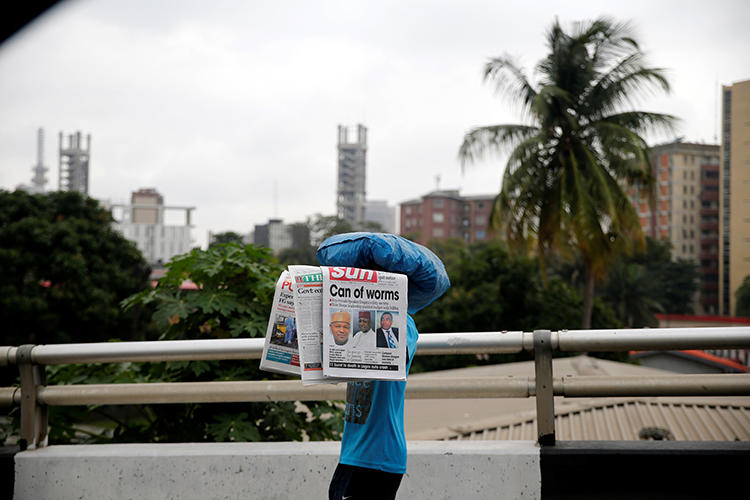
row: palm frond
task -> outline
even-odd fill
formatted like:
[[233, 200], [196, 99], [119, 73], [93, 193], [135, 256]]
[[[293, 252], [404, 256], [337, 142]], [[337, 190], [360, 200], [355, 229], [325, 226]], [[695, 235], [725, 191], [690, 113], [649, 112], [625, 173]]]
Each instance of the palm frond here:
[[519, 99], [527, 108], [534, 99], [537, 93], [529, 81], [519, 63], [509, 56], [491, 58], [486, 64], [484, 70], [484, 81], [490, 80], [494, 81], [496, 91], [502, 94], [505, 94], [512, 99]]
[[462, 168], [468, 163], [472, 163], [477, 160], [483, 158], [485, 154], [488, 150], [500, 153], [506, 150], [511, 150], [518, 144], [529, 137], [536, 135], [539, 131], [538, 127], [522, 125], [504, 124], [506, 125], [498, 125], [478, 127], [471, 130], [464, 136], [464, 140], [459, 149], [458, 155]]

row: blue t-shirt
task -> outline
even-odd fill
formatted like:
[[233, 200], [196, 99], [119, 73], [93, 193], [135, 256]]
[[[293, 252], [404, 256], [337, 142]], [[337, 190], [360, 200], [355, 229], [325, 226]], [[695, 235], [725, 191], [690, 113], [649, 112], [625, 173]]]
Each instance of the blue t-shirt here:
[[[404, 429], [404, 398], [406, 385], [406, 381], [364, 381], [360, 382], [349, 382], [347, 388], [347, 403], [345, 413], [345, 424], [340, 456], [340, 463], [350, 465], [381, 470], [386, 472], [403, 474], [406, 470], [407, 453]], [[411, 316], [407, 316], [407, 349], [408, 357], [406, 370], [407, 375], [417, 346], [418, 333], [415, 323]]]

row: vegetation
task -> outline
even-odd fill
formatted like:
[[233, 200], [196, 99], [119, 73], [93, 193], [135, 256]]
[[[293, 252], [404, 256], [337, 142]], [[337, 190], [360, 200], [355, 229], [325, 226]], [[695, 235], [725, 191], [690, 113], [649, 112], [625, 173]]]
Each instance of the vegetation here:
[[599, 19], [592, 22], [577, 24], [567, 33], [556, 20], [547, 35], [548, 56], [539, 62], [536, 69], [541, 78], [532, 83], [517, 63], [509, 56], [493, 58], [485, 65], [485, 79], [494, 81], [499, 91], [508, 92], [521, 106], [530, 124], [508, 124], [477, 127], [466, 134], [458, 154], [464, 164], [473, 162], [489, 150], [511, 150], [504, 174], [502, 188], [493, 207], [492, 224], [503, 229], [512, 250], [526, 252], [535, 247], [542, 275], [546, 280], [546, 259], [554, 254], [579, 257], [584, 269], [582, 328], [591, 328], [595, 281], [602, 279], [617, 256], [643, 244], [643, 238], [636, 213], [620, 183], [650, 183], [648, 147], [642, 134], [655, 127], [668, 129], [675, 119], [668, 115], [625, 109], [641, 90], [652, 87], [668, 91], [669, 86], [662, 69], [645, 67], [643, 54], [627, 26], [607, 19]]
[[747, 276], [735, 293], [736, 302], [735, 311], [735, 316], [750, 318], [750, 276]]
[[[339, 408], [325, 401], [306, 402], [146, 405], [126, 407], [51, 408], [50, 442], [162, 442], [319, 440], [339, 438], [343, 420]], [[176, 257], [167, 265], [168, 269], [156, 288], [144, 290], [124, 300], [123, 305], [127, 311], [146, 306], [154, 309], [153, 321], [160, 340], [245, 337], [264, 336], [276, 280], [282, 269], [267, 249], [230, 243], [213, 245], [207, 250], [195, 249], [188, 254]], [[49, 384], [221, 381], [273, 379], [278, 376], [259, 371], [257, 360], [150, 363], [118, 363], [94, 365], [70, 365], [47, 367]], [[180, 285], [188, 278], [198, 286], [198, 290], [183, 290]]]
[[[492, 241], [468, 245], [459, 240], [431, 244], [446, 266], [452, 285], [443, 297], [414, 316], [420, 332], [431, 333], [469, 331], [532, 331], [538, 329], [574, 329], [580, 325], [583, 308], [582, 300], [577, 290], [558, 278], [551, 278], [546, 287], [541, 284], [537, 259], [510, 254], [502, 241]], [[471, 365], [531, 359], [531, 354], [523, 353], [519, 355], [496, 355], [479, 358], [475, 356], [460, 356], [418, 357], [413, 361], [413, 372]], [[597, 299], [594, 304], [593, 325], [597, 328], [617, 328], [622, 326], [611, 307]]]
[[232, 231], [226, 231], [213, 235], [212, 241], [210, 245], [211, 246], [218, 244], [227, 243], [236, 243], [241, 245], [244, 244], [243, 237], [242, 235], [236, 232]]
[[136, 339], [143, 337], [147, 321], [136, 308], [125, 314], [119, 307], [119, 302], [132, 294], [148, 287], [149, 268], [137, 248], [111, 227], [112, 216], [94, 200], [73, 192], [57, 192], [33, 195], [22, 191], [11, 192], [0, 190], [0, 322], [3, 326], [3, 343], [8, 345], [104, 341], [111, 338]]

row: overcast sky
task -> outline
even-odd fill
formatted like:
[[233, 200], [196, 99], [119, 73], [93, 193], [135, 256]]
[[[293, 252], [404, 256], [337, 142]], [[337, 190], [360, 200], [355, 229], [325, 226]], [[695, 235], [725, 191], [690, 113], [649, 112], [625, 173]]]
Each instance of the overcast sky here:
[[[229, 1], [69, 0], [52, 9], [0, 46], [0, 188], [12, 189], [29, 181], [36, 158], [36, 130], [45, 128], [45, 162], [50, 168], [48, 189], [57, 189], [58, 132], [92, 134], [90, 195], [122, 203], [139, 187], [157, 187], [168, 205], [195, 205], [193, 239], [205, 246], [208, 230], [245, 232], [275, 216], [295, 223], [314, 213], [335, 213], [337, 124], [368, 126], [367, 198], [386, 199], [395, 204], [433, 191], [439, 174], [441, 189], [460, 189], [463, 194], [497, 193], [504, 159], [493, 157], [462, 171], [456, 155], [464, 133], [475, 125], [519, 122], [518, 110], [481, 81], [482, 66], [491, 56], [514, 54], [529, 72], [546, 52], [544, 33], [557, 16], [563, 24], [604, 15], [631, 22], [651, 65], [668, 68], [673, 90], [669, 96], [648, 96], [636, 104], [640, 109], [674, 114], [682, 120], [678, 134], [687, 140], [713, 143], [718, 127], [720, 85], [750, 79], [750, 1], [694, 1], [403, 1]], [[674, 137], [653, 137], [659, 143]]]

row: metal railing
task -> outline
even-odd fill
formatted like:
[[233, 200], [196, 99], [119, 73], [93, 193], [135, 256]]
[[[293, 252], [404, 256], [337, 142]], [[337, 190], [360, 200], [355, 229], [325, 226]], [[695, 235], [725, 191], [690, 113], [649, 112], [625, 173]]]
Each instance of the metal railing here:
[[[419, 336], [417, 355], [431, 355], [534, 352], [535, 377], [525, 377], [413, 379], [407, 384], [406, 397], [423, 399], [444, 398], [461, 398], [536, 397], [538, 441], [542, 446], [555, 443], [554, 415], [554, 396], [575, 397], [615, 396], [725, 396], [750, 395], [750, 374], [650, 376], [646, 377], [552, 376], [552, 352], [594, 352], [635, 350], [750, 349], [750, 327], [691, 328], [597, 330], [514, 332], [476, 332], [423, 334]], [[16, 364], [20, 374], [20, 387], [0, 387], [0, 405], [21, 404], [21, 447], [37, 447], [45, 445], [47, 429], [47, 407], [57, 405], [238, 402], [340, 400], [345, 398], [345, 387], [332, 385], [302, 386], [300, 381], [256, 381], [63, 385], [47, 386], [43, 366], [55, 364], [260, 359], [264, 339], [221, 339], [217, 340], [196, 340], [44, 345], [0, 346], [0, 366]]]

